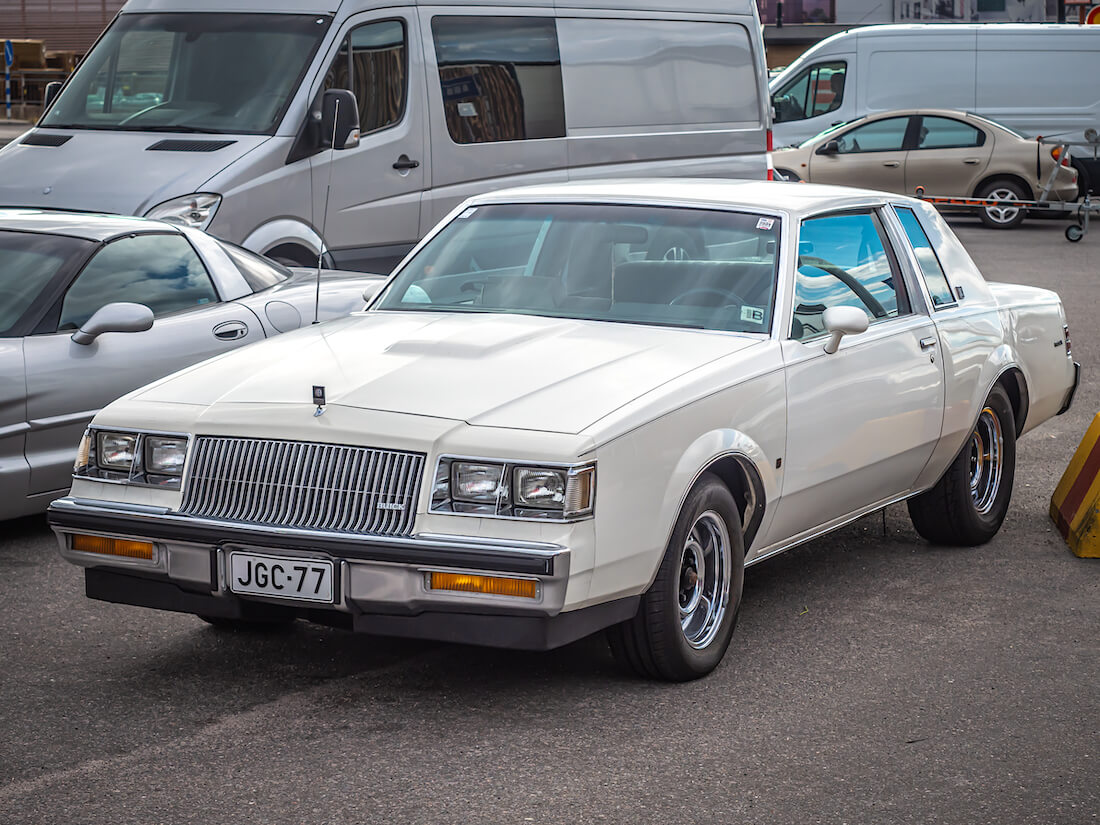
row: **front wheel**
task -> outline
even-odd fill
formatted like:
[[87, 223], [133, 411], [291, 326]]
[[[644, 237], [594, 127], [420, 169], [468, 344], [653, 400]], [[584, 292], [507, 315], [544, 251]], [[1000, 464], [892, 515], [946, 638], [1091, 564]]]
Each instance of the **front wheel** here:
[[729, 644], [738, 617], [744, 578], [744, 550], [740, 517], [730, 490], [715, 476], [705, 473], [689, 494], [680, 513], [655, 580], [644, 595], [636, 616], [608, 630], [608, 641], [614, 655], [641, 676], [670, 681], [687, 681], [707, 675], [719, 664]]
[[991, 392], [963, 449], [931, 490], [909, 500], [908, 507], [912, 522], [918, 533], [933, 544], [971, 546], [986, 543], [997, 533], [1006, 515], [1012, 491], [1016, 450], [1014, 413], [1006, 391], [999, 384]]

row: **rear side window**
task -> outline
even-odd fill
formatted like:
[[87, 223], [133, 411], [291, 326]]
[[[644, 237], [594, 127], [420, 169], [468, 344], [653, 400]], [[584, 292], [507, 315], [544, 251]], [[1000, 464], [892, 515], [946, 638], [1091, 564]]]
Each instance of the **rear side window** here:
[[447, 127], [453, 142], [464, 144], [561, 137], [565, 136], [565, 117], [560, 56], [554, 18], [544, 17], [464, 17], [438, 16], [432, 18], [432, 29]]
[[916, 148], [921, 149], [963, 148], [983, 146], [986, 137], [984, 132], [968, 124], [951, 118], [924, 116], [918, 133]]
[[626, 19], [566, 19], [558, 20], [566, 99], [566, 115], [570, 129], [760, 122], [755, 66], [746, 29], [737, 24]]
[[257, 292], [278, 284], [292, 277], [292, 273], [285, 267], [267, 258], [261, 257], [236, 245], [223, 241], [219, 241], [222, 248], [231, 259], [253, 292]]
[[367, 24], [353, 29], [345, 39], [338, 54], [325, 78], [324, 89], [338, 88], [351, 90], [356, 96], [359, 109], [360, 131], [365, 134], [383, 129], [396, 123], [401, 119], [406, 105], [407, 90], [407, 52], [404, 23], [396, 19]]
[[949, 283], [932, 245], [911, 208], [895, 206], [894, 209], [914, 250], [933, 304], [937, 308], [953, 304], [955, 300]]
[[123, 238], [110, 243], [94, 255], [68, 290], [63, 302], [58, 330], [78, 329], [99, 309], [108, 303], [124, 301], [143, 304], [151, 308], [156, 316], [217, 302], [218, 298], [205, 267], [189, 243], [181, 235], [137, 235]]

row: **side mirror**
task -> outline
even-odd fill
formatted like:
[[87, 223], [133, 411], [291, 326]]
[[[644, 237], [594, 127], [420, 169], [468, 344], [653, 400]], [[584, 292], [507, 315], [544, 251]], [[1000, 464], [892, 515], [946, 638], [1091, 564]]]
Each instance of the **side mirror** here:
[[63, 84], [61, 81], [50, 81], [45, 87], [43, 97], [43, 110], [47, 109], [56, 98]]
[[323, 147], [339, 150], [353, 148], [359, 145], [359, 126], [358, 107], [356, 97], [351, 91], [339, 89], [331, 89], [324, 92], [322, 100], [321, 133], [321, 142]]
[[141, 332], [151, 328], [154, 321], [153, 311], [145, 305], [127, 302], [117, 302], [107, 304], [96, 311], [71, 338], [76, 344], [89, 345], [100, 335], [107, 332]]
[[833, 139], [828, 141], [816, 150], [815, 154], [820, 155], [834, 155], [839, 153], [839, 145], [837, 140]]
[[868, 327], [868, 319], [866, 313], [857, 307], [847, 306], [834, 306], [826, 309], [823, 316], [824, 328], [832, 335], [824, 348], [826, 353], [833, 354], [838, 350], [841, 339], [845, 335], [859, 334], [866, 331]]

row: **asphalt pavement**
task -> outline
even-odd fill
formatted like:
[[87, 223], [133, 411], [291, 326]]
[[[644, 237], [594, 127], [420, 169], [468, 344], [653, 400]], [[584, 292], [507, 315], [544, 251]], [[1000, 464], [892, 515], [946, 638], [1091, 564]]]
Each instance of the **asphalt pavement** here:
[[686, 685], [652, 684], [621, 673], [598, 636], [543, 655], [373, 638], [305, 625], [269, 636], [222, 632], [189, 617], [85, 600], [80, 571], [61, 561], [42, 517], [0, 524], [0, 636], [4, 641], [0, 696], [0, 821], [7, 823], [704, 823], [957, 823], [961, 825], [1073, 825], [1098, 822], [1100, 807], [1100, 560], [1078, 560], [1063, 544], [1046, 515], [1052, 490], [1099, 404], [1100, 233], [1069, 245], [1060, 222], [1035, 221], [1009, 232], [985, 230], [973, 219], [954, 224], [988, 278], [1053, 287], [1063, 296], [1084, 378], [1074, 408], [1021, 440], [1013, 501], [1005, 527], [989, 545], [970, 549], [933, 548], [917, 537], [900, 505], [748, 570], [740, 624], [723, 666], [708, 678]]

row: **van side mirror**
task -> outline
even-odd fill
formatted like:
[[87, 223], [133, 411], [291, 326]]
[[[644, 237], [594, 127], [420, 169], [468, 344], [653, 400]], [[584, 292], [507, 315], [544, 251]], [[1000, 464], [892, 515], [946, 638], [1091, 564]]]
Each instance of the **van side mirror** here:
[[341, 150], [353, 148], [359, 145], [359, 120], [357, 100], [352, 91], [340, 89], [325, 90], [322, 98], [321, 141], [323, 147]]
[[823, 315], [823, 321], [826, 331], [830, 333], [831, 337], [824, 347], [826, 353], [833, 354], [838, 350], [841, 339], [845, 335], [858, 334], [866, 331], [868, 327], [868, 319], [866, 313], [857, 307], [849, 306], [834, 306], [826, 309]]
[[43, 100], [43, 110], [49, 107], [56, 98], [63, 84], [61, 81], [51, 81], [45, 85]]
[[100, 335], [107, 332], [141, 332], [151, 328], [154, 321], [154, 313], [150, 308], [142, 304], [127, 302], [113, 302], [105, 305], [95, 312], [71, 337], [74, 342], [81, 345], [89, 345]]
[[839, 145], [837, 140], [833, 139], [828, 141], [816, 150], [816, 155], [834, 155], [839, 153]]

